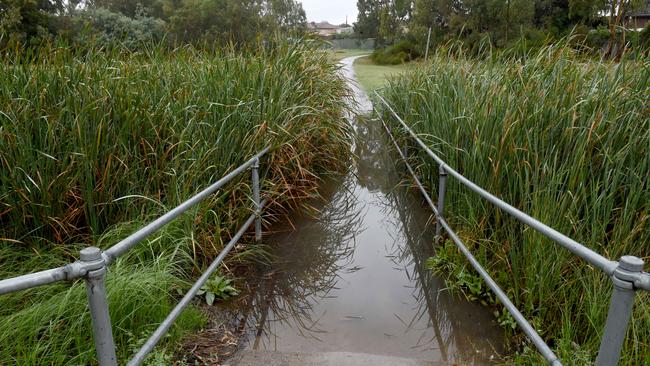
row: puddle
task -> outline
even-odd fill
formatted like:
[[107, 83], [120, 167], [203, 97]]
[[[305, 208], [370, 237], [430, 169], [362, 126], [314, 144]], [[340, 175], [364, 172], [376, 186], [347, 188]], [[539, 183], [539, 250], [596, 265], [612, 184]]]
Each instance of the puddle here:
[[[356, 352], [437, 361], [473, 364], [489, 364], [501, 350], [504, 336], [488, 310], [446, 291], [443, 280], [434, 276], [426, 269], [425, 262], [433, 253], [432, 239], [435, 225], [430, 222], [431, 215], [418, 195], [400, 186], [401, 177], [396, 170], [396, 157], [378, 121], [360, 119], [353, 122], [357, 137], [354, 147], [353, 167], [348, 175], [339, 180], [328, 182], [322, 190], [326, 200], [318, 205], [319, 213], [315, 216], [295, 216], [292, 221], [295, 229], [265, 239], [275, 248], [273, 254], [279, 259], [277, 263], [261, 272], [256, 289], [251, 296], [250, 307], [244, 311], [248, 332], [247, 349], [288, 352]], [[364, 94], [355, 87], [360, 108], [365, 111], [371, 107]], [[351, 58], [344, 61], [346, 75], [351, 76]]]

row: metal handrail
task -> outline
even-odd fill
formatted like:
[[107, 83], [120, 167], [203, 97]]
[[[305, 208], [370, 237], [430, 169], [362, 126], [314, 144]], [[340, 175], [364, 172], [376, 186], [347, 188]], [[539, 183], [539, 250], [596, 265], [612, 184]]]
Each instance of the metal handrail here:
[[[525, 318], [508, 297], [505, 293], [496, 283], [478, 261], [471, 253], [466, 246], [440, 214], [440, 210], [436, 206], [413, 169], [407, 158], [400, 148], [385, 122], [382, 119], [382, 123], [387, 131], [399, 154], [413, 178], [417, 186], [437, 218], [441, 225], [466, 257], [470, 263], [483, 279], [510, 313], [518, 324], [544, 356], [552, 365], [561, 366], [559, 359], [542, 339], [534, 328]], [[438, 232], [436, 237], [441, 236]]]
[[252, 224], [255, 223], [255, 241], [261, 241], [261, 211], [267, 201], [260, 201], [259, 160], [271, 150], [269, 145], [253, 157], [208, 187], [105, 251], [95, 247], [91, 247], [81, 250], [79, 260], [64, 266], [6, 279], [0, 281], [0, 295], [6, 294], [62, 281], [84, 278], [86, 283], [86, 289], [91, 315], [97, 358], [100, 366], [117, 366], [117, 360], [113, 338], [105, 285], [105, 277], [108, 266], [140, 242], [214, 193], [246, 170], [251, 169], [252, 175], [252, 196], [256, 210], [244, 223], [217, 257], [149, 338], [128, 364], [132, 366], [141, 364], [168, 330], [176, 319], [210, 277], [217, 269], [226, 256]]
[[[131, 360], [127, 365], [132, 366], [140, 365], [160, 340], [167, 332], [173, 323], [183, 310], [197, 294], [200, 289], [210, 277], [217, 269], [226, 256], [258, 216], [253, 213], [217, 257], [176, 306], [154, 332], [142, 347]], [[263, 207], [266, 202], [262, 202], [260, 206]]]
[[639, 258], [632, 256], [624, 256], [618, 262], [610, 260], [501, 200], [465, 177], [452, 168], [429, 148], [395, 111], [385, 99], [375, 91], [375, 94], [410, 136], [439, 166], [439, 194], [437, 207], [433, 202], [409, 163], [406, 151], [402, 152], [390, 129], [382, 119], [382, 123], [419, 188], [436, 216], [436, 237], [439, 238], [441, 228], [443, 228], [479, 274], [501, 301], [527, 336], [550, 365], [561, 365], [560, 361], [531, 325], [508, 298], [501, 288], [494, 281], [467, 248], [443, 217], [447, 174], [451, 175], [463, 185], [525, 224], [539, 232], [610, 276], [614, 284], [612, 298], [596, 364], [600, 366], [617, 364], [627, 328], [632, 312], [635, 290], [650, 291], [650, 274], [643, 272], [644, 262]]
[[175, 208], [131, 235], [105, 251], [106, 256], [105, 260], [110, 264], [117, 258], [125, 253], [142, 240], [179, 216], [190, 208], [194, 206], [222, 187], [244, 171], [258, 164], [260, 158], [266, 154], [271, 148], [267, 147], [243, 164], [213, 184]]

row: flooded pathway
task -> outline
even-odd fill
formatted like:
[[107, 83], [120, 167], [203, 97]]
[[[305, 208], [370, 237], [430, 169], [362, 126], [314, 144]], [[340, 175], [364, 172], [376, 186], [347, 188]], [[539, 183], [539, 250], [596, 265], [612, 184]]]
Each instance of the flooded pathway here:
[[[246, 319], [249, 331], [248, 353], [268, 351], [284, 353], [311, 354], [338, 352], [388, 356], [413, 360], [478, 365], [490, 363], [501, 349], [502, 334], [488, 310], [444, 291], [444, 281], [432, 275], [425, 267], [426, 259], [433, 254], [431, 214], [422, 204], [421, 198], [413, 192], [400, 187], [401, 177], [396, 168], [397, 159], [378, 121], [360, 118], [352, 121], [356, 134], [352, 169], [344, 178], [326, 183], [323, 192], [327, 200], [319, 205], [316, 217], [306, 215], [292, 218], [295, 229], [268, 238], [274, 245], [274, 254], [281, 260], [262, 273]], [[372, 106], [364, 92], [353, 85], [360, 112], [370, 112]], [[354, 79], [353, 58], [342, 60], [346, 77]]]

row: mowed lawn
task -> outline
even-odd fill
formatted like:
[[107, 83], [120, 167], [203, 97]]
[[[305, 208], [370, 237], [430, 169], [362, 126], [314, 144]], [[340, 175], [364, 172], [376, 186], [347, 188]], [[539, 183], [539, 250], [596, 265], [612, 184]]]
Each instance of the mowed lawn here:
[[391, 77], [397, 76], [415, 67], [416, 63], [412, 63], [397, 65], [375, 65], [369, 57], [363, 57], [356, 60], [354, 66], [356, 77], [364, 90], [369, 94], [374, 90], [383, 87]]

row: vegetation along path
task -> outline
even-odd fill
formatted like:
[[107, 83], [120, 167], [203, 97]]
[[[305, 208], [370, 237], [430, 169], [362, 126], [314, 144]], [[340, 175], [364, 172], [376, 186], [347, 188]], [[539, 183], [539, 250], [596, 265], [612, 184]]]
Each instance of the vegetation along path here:
[[[426, 270], [425, 261], [432, 253], [432, 229], [429, 221], [430, 212], [423, 208], [421, 198], [400, 187], [400, 177], [393, 164], [397, 159], [391, 152], [388, 140], [377, 121], [351, 116], [350, 121], [355, 129], [352, 168], [345, 177], [327, 183], [324, 188], [327, 201], [318, 208], [317, 218], [296, 216], [292, 219], [295, 229], [269, 238], [276, 244], [281, 263], [264, 273], [249, 308], [250, 337], [246, 350], [233, 360], [235, 364], [244, 365], [302, 364], [307, 363], [364, 365], [368, 364], [425, 365], [460, 363], [478, 365], [488, 363], [499, 355], [503, 336], [490, 313], [483, 307], [453, 296], [444, 289], [444, 282]], [[354, 81], [353, 63], [357, 57], [342, 59], [343, 70], [355, 94], [358, 112], [369, 112], [372, 106], [367, 96]]]

